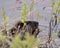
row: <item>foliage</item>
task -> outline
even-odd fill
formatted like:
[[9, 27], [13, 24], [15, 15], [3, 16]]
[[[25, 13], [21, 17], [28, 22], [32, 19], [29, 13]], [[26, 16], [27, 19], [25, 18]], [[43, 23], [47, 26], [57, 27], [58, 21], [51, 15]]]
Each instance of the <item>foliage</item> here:
[[56, 39], [57, 35], [57, 33], [54, 33], [53, 36], [54, 39]]
[[39, 12], [36, 13], [37, 19], [39, 21], [41, 17]]
[[52, 7], [55, 12], [60, 13], [60, 0], [54, 1], [56, 0], [52, 0]]
[[0, 48], [10, 48], [11, 41], [8, 39], [11, 37], [9, 37], [5, 35], [4, 35], [3, 31], [0, 31]]
[[33, 37], [35, 36], [31, 36], [27, 33], [26, 32], [25, 39], [26, 40], [21, 40], [20, 36], [21, 38], [21, 34], [17, 35], [16, 36], [13, 41], [11, 45], [11, 48], [36, 48], [36, 47], [39, 43], [39, 39], [35, 38]]
[[8, 22], [9, 18], [7, 16], [6, 18], [4, 7], [2, 9], [2, 14], [4, 25], [5, 30], [6, 28], [7, 24], [8, 26]]
[[[22, 16], [21, 21], [23, 22], [27, 20], [27, 16], [29, 12], [32, 13], [34, 9], [34, 0], [31, 0], [31, 4], [29, 9], [28, 10], [28, 5], [24, 2], [23, 1], [22, 6], [23, 6], [21, 12]], [[37, 17], [37, 20], [41, 19], [40, 18], [40, 14], [38, 13], [40, 12], [36, 13]], [[30, 12], [29, 10], [30, 8]]]
[[30, 7], [30, 12], [34, 10], [34, 0], [30, 0], [32, 1]]
[[60, 15], [58, 18], [58, 22], [60, 22]]
[[55, 5], [54, 0], [52, 0], [52, 5], [51, 3], [52, 7]]
[[[60, 12], [60, 0], [52, 0], [52, 8], [55, 14], [59, 16]], [[60, 19], [59, 18], [58, 16], [58, 23]]]
[[6, 35], [5, 37], [1, 31], [0, 32], [0, 40], [4, 41], [5, 39], [6, 41]]
[[24, 22], [27, 18], [28, 11], [28, 7], [26, 3], [24, 2], [23, 1], [22, 6], [23, 6], [21, 12], [22, 16], [21, 21]]

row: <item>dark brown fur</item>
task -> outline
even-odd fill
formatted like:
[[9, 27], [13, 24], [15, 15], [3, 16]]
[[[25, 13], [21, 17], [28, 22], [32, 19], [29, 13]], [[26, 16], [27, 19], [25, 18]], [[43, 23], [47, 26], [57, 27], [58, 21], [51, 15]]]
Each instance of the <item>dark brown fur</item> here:
[[[29, 21], [25, 21], [26, 25], [25, 29], [26, 31], [24, 32], [27, 32], [28, 30], [29, 34], [37, 36], [39, 34], [38, 23], [39, 22]], [[24, 25], [25, 24], [20, 21], [19, 21], [17, 22], [16, 23], [13, 28], [10, 29], [13, 36], [18, 30], [18, 34], [20, 31], [21, 30], [23, 30]], [[28, 28], [28, 26], [29, 26], [29, 27]], [[36, 29], [37, 29], [37, 30], [36, 31]]]
[[20, 21], [18, 21], [17, 23], [16, 21], [15, 27], [21, 29], [23, 26], [25, 24]]

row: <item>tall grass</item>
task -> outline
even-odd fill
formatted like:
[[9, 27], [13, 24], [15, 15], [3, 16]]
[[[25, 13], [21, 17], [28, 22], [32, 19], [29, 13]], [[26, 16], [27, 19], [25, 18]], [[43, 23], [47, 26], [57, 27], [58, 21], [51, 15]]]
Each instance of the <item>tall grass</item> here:
[[21, 38], [21, 34], [15, 36], [14, 40], [13, 40], [11, 45], [10, 48], [36, 48], [39, 44], [40, 40], [39, 39], [34, 37], [35, 36], [30, 36], [29, 33], [26, 33], [25, 38], [25, 40], [21, 40], [20, 36]]

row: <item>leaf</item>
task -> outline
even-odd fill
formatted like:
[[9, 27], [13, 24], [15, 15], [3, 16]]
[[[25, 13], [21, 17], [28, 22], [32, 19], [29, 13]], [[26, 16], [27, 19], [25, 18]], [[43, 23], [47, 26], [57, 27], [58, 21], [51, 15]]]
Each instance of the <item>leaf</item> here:
[[3, 6], [2, 8], [2, 15], [4, 18], [5, 15], [5, 11]]
[[1, 31], [0, 32], [0, 40], [4, 41], [5, 39], [6, 41], [6, 35], [5, 37]]
[[22, 17], [21, 20], [24, 24], [24, 21], [26, 21], [27, 17]]
[[58, 10], [58, 14], [60, 14], [60, 7]]
[[37, 16], [37, 20], [40, 20], [41, 17], [39, 12], [35, 15]]
[[40, 40], [36, 38], [33, 37], [35, 36], [30, 36], [29, 33], [26, 33], [26, 37], [25, 35], [26, 39], [25, 40], [21, 40], [21, 38], [20, 40], [21, 34], [16, 35], [13, 41], [12, 42], [11, 46], [9, 47], [12, 48], [36, 48], [36, 47], [39, 43]]
[[34, 10], [34, 0], [30, 0], [32, 1], [30, 7], [30, 12]]
[[59, 14], [60, 12], [60, 0], [55, 0], [57, 1], [53, 0], [52, 1], [52, 7], [54, 12]]
[[25, 23], [23, 22], [26, 21], [22, 18], [21, 17], [21, 22]]
[[54, 33], [53, 38], [56, 39], [57, 35], [57, 33]]
[[60, 0], [57, 0], [58, 4], [57, 2], [58, 6], [60, 6]]
[[26, 19], [27, 20], [28, 11], [28, 7], [26, 3], [24, 1], [22, 4], [23, 7], [21, 11], [22, 17], [21, 21], [22, 20], [23, 23]]
[[21, 43], [20, 36], [20, 35], [21, 34], [17, 35], [13, 38], [15, 40], [13, 40], [11, 45], [10, 48], [22, 48], [21, 45], [20, 41]]
[[54, 5], [53, 10], [56, 12], [58, 9], [58, 7]]
[[23, 7], [21, 12], [23, 16], [26, 16], [28, 13], [28, 7], [26, 3], [25, 2], [23, 3], [22, 4]]
[[54, 0], [52, 0], [51, 6], [53, 7], [55, 4]]
[[58, 22], [60, 23], [60, 15], [58, 18]]
[[4, 23], [4, 28], [6, 29], [7, 24], [8, 26], [8, 22], [9, 18], [7, 16], [6, 18], [4, 7], [2, 9], [2, 15]]
[[55, 15], [54, 14], [51, 18], [54, 20]]
[[3, 18], [4, 24], [4, 26], [5, 30], [7, 25], [8, 25], [8, 21], [9, 19], [10, 18], [7, 17]]

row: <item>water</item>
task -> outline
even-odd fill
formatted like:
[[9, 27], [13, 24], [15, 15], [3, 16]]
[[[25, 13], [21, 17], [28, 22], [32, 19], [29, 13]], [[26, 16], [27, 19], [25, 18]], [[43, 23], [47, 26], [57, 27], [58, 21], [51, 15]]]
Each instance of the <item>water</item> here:
[[[20, 7], [21, 5], [22, 4], [16, 3], [16, 0], [0, 0], [0, 22], [2, 19], [1, 20], [2, 16], [2, 7], [4, 7], [5, 8], [6, 16], [10, 17], [10, 20], [14, 19], [15, 20], [19, 20], [21, 16], [20, 12], [16, 9], [17, 10], [11, 10], [13, 9], [10, 10], [11, 7], [15, 7], [16, 6]], [[50, 16], [51, 12], [51, 10], [46, 11], [48, 10], [43, 10], [43, 7], [50, 7], [51, 6], [50, 2], [52, 1], [50, 0], [51, 1], [40, 3], [42, 2], [36, 3], [34, 5], [34, 10], [35, 8], [34, 12], [37, 13], [35, 12], [40, 12], [42, 18], [42, 16], [44, 16], [40, 22], [43, 21], [42, 25], [45, 21], [44, 20], [45, 18], [47, 20], [46, 23], [50, 18], [51, 14]], [[30, 0], [25, 0], [28, 5], [29, 6], [31, 2]], [[35, 18], [35, 17], [34, 16], [34, 18]], [[12, 22], [12, 21], [11, 20], [11, 22]], [[48, 18], [49, 18], [49, 19], [48, 19]]]

